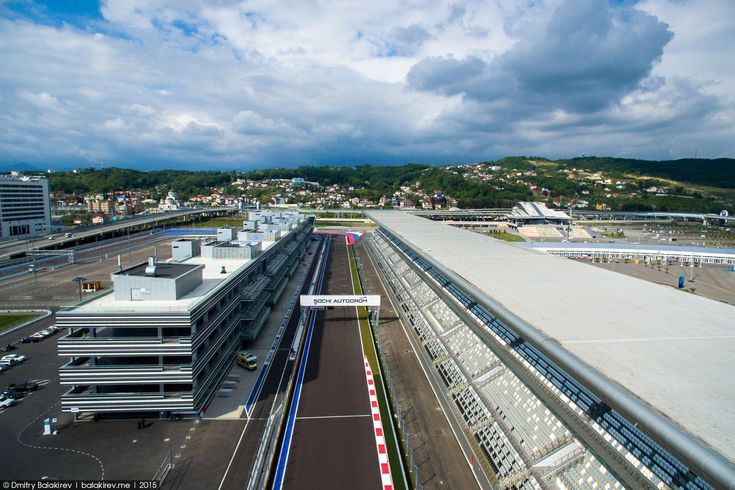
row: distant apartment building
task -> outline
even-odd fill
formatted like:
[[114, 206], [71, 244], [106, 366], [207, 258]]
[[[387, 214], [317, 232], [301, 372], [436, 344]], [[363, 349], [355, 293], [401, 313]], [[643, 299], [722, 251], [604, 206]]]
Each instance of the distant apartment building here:
[[48, 234], [51, 230], [51, 216], [48, 180], [44, 177], [31, 177], [14, 174], [0, 176], [0, 238], [22, 238]]
[[114, 200], [107, 198], [104, 194], [99, 194], [94, 197], [90, 196], [85, 199], [88, 211], [92, 213], [101, 213], [107, 215], [115, 214], [115, 204]]
[[230, 229], [223, 229], [219, 240], [205, 241], [194, 238], [182, 238], [172, 242], [172, 260], [158, 263], [153, 259], [113, 273], [113, 290], [57, 313], [57, 326], [68, 329], [68, 334], [58, 340], [58, 354], [70, 360], [60, 368], [60, 383], [68, 387], [61, 400], [62, 411], [83, 414], [159, 417], [193, 417], [201, 413], [213, 398], [233, 364], [236, 352], [246, 343], [256, 338], [307, 249], [314, 220], [295, 213], [262, 213], [252, 216], [261, 232], [280, 231], [269, 240], [256, 242], [254, 234], [247, 242], [232, 240], [237, 234]]

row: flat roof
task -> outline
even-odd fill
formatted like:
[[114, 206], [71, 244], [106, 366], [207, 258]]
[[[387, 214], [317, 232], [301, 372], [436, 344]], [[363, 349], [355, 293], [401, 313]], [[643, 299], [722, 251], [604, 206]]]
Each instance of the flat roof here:
[[[73, 309], [75, 313], [87, 314], [92, 313], [120, 312], [141, 313], [166, 312], [187, 312], [197, 302], [207, 296], [213, 289], [226, 280], [236, 274], [250, 263], [257, 259], [257, 257], [248, 259], [244, 258], [231, 259], [207, 258], [200, 256], [195, 256], [176, 264], [164, 263], [159, 263], [158, 266], [165, 265], [204, 266], [202, 273], [202, 283], [185, 295], [175, 300], [148, 300], [142, 301], [116, 300], [113, 294], [106, 294]], [[274, 245], [274, 241], [263, 241], [263, 253]], [[226, 273], [221, 273], [221, 266], [225, 266]]]
[[735, 307], [679, 290], [548, 254], [406, 213], [394, 211], [369, 211], [369, 215], [418, 251], [453, 271], [535, 328], [556, 340], [566, 349], [613, 381], [624, 387], [729, 459], [735, 461], [735, 419], [732, 408], [735, 400]]
[[[154, 277], [169, 279], [174, 279], [182, 276], [198, 267], [190, 263], [180, 263], [156, 262], [156, 273]], [[125, 269], [122, 271], [113, 273], [113, 275], [142, 276], [146, 276], [145, 271], [148, 266], [148, 263], [142, 263], [135, 266]]]
[[698, 256], [696, 255], [732, 256], [735, 257], [735, 248], [727, 248], [705, 247], [686, 245], [662, 245], [654, 243], [630, 243], [616, 242], [612, 243], [596, 242], [545, 242], [535, 241], [531, 242], [517, 243], [521, 246], [540, 250], [551, 249], [588, 250], [598, 249], [602, 251], [615, 251], [660, 254], [664, 255], [667, 253]]

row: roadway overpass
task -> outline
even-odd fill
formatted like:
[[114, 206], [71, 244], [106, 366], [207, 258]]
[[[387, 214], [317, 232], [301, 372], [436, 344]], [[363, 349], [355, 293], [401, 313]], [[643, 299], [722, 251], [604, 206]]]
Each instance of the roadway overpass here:
[[124, 235], [155, 228], [180, 225], [186, 223], [200, 221], [213, 217], [232, 215], [239, 212], [237, 208], [223, 207], [221, 208], [210, 208], [194, 209], [161, 213], [150, 215], [136, 216], [122, 220], [104, 224], [70, 229], [71, 237], [66, 237], [62, 234], [52, 235], [31, 240], [16, 240], [0, 243], [0, 262], [25, 256], [28, 250], [57, 250]]

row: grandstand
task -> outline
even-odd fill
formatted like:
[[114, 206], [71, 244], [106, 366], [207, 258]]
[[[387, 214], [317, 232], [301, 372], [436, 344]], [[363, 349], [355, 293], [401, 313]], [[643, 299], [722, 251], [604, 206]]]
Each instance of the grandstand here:
[[[457, 418], [462, 422], [486, 460], [487, 465], [503, 489], [540, 489], [541, 472], [529, 468], [572, 440], [571, 433], [502, 363], [492, 351], [426, 283], [417, 284], [415, 280], [406, 281], [406, 276], [418, 276], [414, 270], [399, 266], [400, 258], [379, 235], [373, 238], [373, 251], [377, 267], [383, 275], [405, 319], [423, 345], [428, 356], [446, 390], [446, 396], [455, 405]], [[557, 464], [552, 468], [562, 476], [565, 466]], [[578, 462], [570, 460], [564, 462], [571, 469]], [[600, 488], [605, 488], [601, 479]]]
[[[735, 422], [730, 416], [735, 382], [724, 374], [735, 372], [733, 357], [728, 354], [735, 345], [735, 310], [730, 306], [542, 254], [404, 213], [370, 212], [371, 216], [382, 228], [368, 239], [368, 250], [401, 317], [424, 348], [421, 354], [445, 388], [444, 393], [469, 442], [483, 455], [483, 468], [504, 488], [587, 488], [658, 487], [713, 488], [732, 482]], [[688, 434], [658, 414], [656, 410], [688, 430]], [[691, 464], [696, 456], [701, 466]]]
[[550, 209], [543, 203], [539, 202], [520, 202], [505, 216], [510, 222], [520, 227], [521, 226], [531, 224], [550, 224], [567, 225], [571, 224], [571, 217], [564, 212]]

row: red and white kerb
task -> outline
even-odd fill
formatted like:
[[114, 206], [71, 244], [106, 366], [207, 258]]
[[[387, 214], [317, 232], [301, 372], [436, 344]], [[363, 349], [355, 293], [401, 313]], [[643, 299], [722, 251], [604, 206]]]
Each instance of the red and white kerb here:
[[372, 372], [366, 357], [364, 357], [364, 365], [371, 408], [371, 413], [380, 469], [383, 490], [391, 490], [393, 489], [389, 463], [385, 439], [378, 401]]

